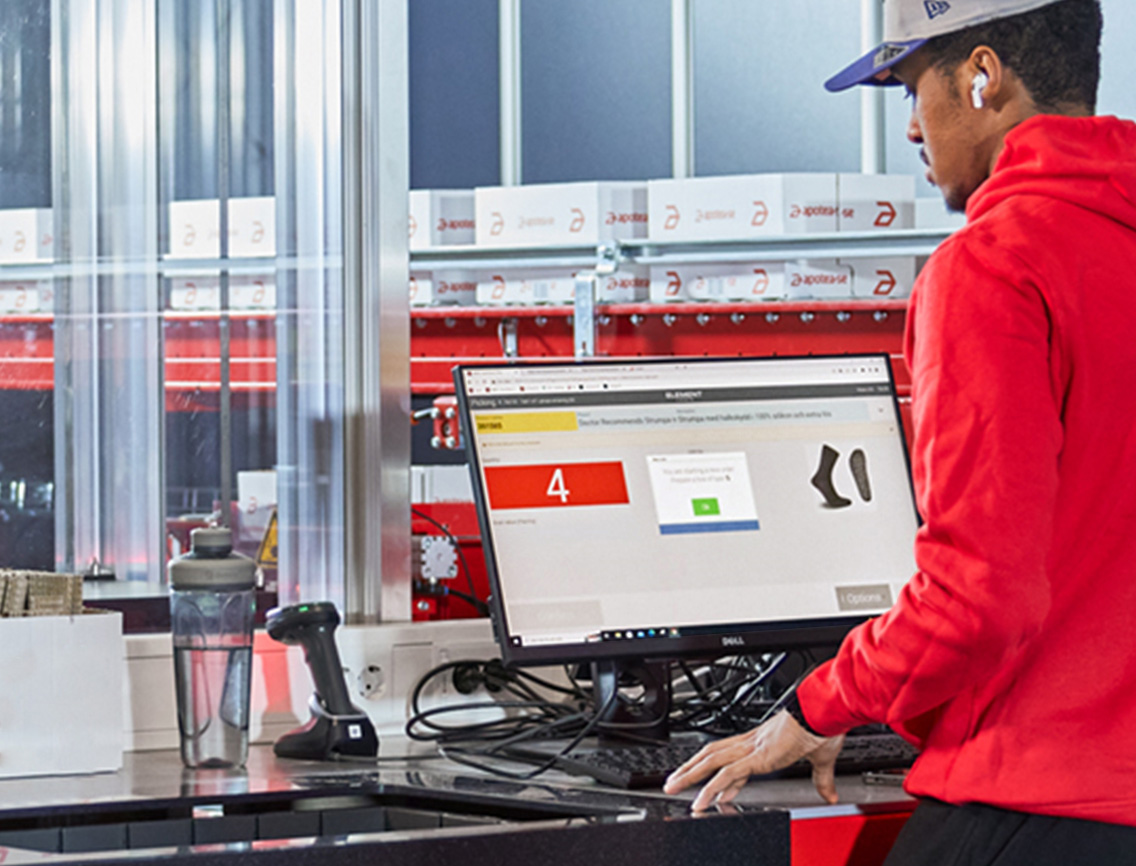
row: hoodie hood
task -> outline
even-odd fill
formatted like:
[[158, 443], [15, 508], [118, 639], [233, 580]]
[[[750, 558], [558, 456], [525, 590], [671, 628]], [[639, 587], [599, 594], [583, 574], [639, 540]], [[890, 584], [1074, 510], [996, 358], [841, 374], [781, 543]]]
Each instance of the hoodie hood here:
[[1038, 115], [1020, 124], [1006, 136], [1004, 149], [996, 162], [991, 176], [971, 197], [967, 206], [968, 222], [975, 220], [1007, 198], [1020, 195], [1037, 195], [1068, 202], [1102, 215], [1136, 230], [1136, 123], [1111, 117], [1074, 118], [1054, 115]]

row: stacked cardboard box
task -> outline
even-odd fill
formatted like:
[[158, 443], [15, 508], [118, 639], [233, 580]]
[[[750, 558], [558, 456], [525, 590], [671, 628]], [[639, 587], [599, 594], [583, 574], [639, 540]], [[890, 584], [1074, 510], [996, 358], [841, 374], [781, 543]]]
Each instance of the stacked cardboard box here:
[[[473, 191], [416, 191], [411, 194], [411, 248], [473, 242], [483, 247], [574, 246], [643, 239], [660, 243], [743, 241], [836, 232], [876, 232], [912, 228], [916, 220], [913, 176], [818, 173], [782, 173], [628, 182], [597, 182], [479, 188]], [[875, 299], [908, 297], [917, 267], [913, 257], [852, 257], [764, 262], [658, 266], [645, 270], [628, 266], [597, 285], [597, 300], [604, 303], [695, 301], [743, 301], [858, 298]], [[473, 304], [490, 305], [571, 304], [575, 294], [574, 270], [518, 267], [499, 271], [412, 272], [409, 292], [412, 305]]]
[[475, 304], [479, 278], [478, 272], [459, 270], [436, 270], [411, 272], [409, 284], [409, 297], [411, 306], [463, 306]]
[[475, 238], [474, 194], [472, 190], [412, 190], [409, 195], [409, 212], [408, 216], [409, 246], [410, 250], [421, 250], [433, 247], [472, 244]]
[[0, 571], [0, 615], [5, 617], [73, 615], [83, 613], [83, 580], [81, 575], [6, 569]]
[[[576, 276], [573, 271], [560, 269], [511, 269], [487, 274], [477, 285], [477, 303], [483, 305], [572, 304], [575, 296]], [[648, 299], [650, 284], [650, 272], [646, 267], [624, 266], [613, 274], [600, 277], [597, 281], [595, 294], [597, 303], [632, 303]]]
[[648, 225], [647, 184], [631, 182], [586, 182], [506, 187], [483, 187], [475, 189], [476, 227], [476, 244], [486, 246], [558, 246], [599, 244], [608, 241], [646, 238]]
[[[911, 228], [914, 224], [914, 178], [907, 176], [836, 174], [768, 174], [656, 181], [649, 182], [649, 236], [652, 241], [666, 242], [758, 240], [779, 236], [835, 232], [871, 232]], [[651, 301], [753, 301], [774, 300], [907, 297], [915, 277], [915, 260], [911, 257], [818, 259], [728, 264], [669, 265], [651, 268]]]
[[[474, 192], [470, 190], [412, 190], [409, 196], [409, 249], [413, 251], [437, 247], [473, 244], [475, 237]], [[414, 270], [410, 273], [409, 298], [411, 306], [468, 305], [475, 303], [478, 274], [457, 270]]]

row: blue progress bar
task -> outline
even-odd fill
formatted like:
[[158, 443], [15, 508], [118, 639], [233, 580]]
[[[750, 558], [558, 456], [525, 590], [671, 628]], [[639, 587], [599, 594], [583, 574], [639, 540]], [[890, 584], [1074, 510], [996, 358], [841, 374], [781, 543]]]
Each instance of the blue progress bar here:
[[662, 535], [716, 532], [753, 531], [759, 530], [759, 522], [755, 520], [747, 520], [743, 521], [704, 522], [692, 523], [663, 524], [659, 527]]

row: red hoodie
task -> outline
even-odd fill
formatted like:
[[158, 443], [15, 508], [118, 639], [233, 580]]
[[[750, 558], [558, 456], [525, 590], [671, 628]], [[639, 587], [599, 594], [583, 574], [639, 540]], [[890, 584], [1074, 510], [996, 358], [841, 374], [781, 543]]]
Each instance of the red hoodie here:
[[851, 632], [832, 661], [819, 668], [798, 690], [803, 712], [815, 730], [833, 735], [867, 721], [886, 721], [923, 749], [906, 785], [909, 793], [955, 803], [977, 802], [1023, 811], [1136, 825], [1136, 123], [1114, 119], [1038, 116], [1013, 129], [989, 179], [970, 197], [967, 225], [938, 248], [916, 283], [909, 314], [905, 354], [913, 375], [914, 479], [923, 524], [914, 543], [918, 570], [892, 610]]

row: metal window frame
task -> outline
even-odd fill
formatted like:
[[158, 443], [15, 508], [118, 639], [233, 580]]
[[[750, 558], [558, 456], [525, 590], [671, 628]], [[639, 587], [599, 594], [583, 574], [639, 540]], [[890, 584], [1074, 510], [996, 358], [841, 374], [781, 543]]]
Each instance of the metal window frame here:
[[407, 11], [406, 0], [344, 0], [344, 269], [346, 312], [346, 517], [346, 618], [353, 622], [410, 620], [410, 360], [408, 282], [408, 193], [409, 189]]

